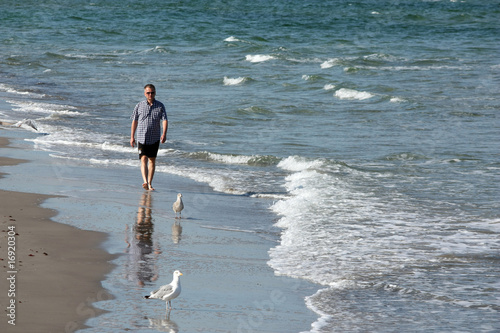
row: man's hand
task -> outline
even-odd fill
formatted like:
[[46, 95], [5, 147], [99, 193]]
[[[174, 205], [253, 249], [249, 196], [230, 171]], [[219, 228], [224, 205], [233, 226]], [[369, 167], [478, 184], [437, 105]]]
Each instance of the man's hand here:
[[163, 134], [161, 137], [161, 143], [165, 143], [166, 141], [166, 134]]
[[133, 147], [135, 147], [135, 136], [136, 130], [138, 126], [138, 121], [134, 120], [133, 119], [131, 126], [130, 144]]

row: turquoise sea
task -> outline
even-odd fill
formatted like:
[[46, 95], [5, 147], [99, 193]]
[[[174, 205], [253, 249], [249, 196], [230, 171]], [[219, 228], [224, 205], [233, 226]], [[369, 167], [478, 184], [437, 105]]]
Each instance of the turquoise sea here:
[[[258, 204], [266, 210], [244, 223], [237, 219], [225, 228], [254, 232], [276, 240], [266, 259], [275, 274], [318, 284], [318, 291], [304, 298], [304, 304], [318, 316], [309, 326], [312, 332], [500, 332], [500, 0], [397, 0], [321, 1], [277, 0], [163, 1], [159, 0], [27, 1], [20, 3], [0, 0], [0, 99], [6, 107], [0, 109], [0, 120], [14, 123], [26, 131], [26, 145], [50, 156], [61, 179], [70, 179], [76, 215], [81, 218], [89, 207], [77, 208], [78, 198], [86, 197], [85, 185], [112, 171], [114, 184], [141, 185], [136, 150], [129, 146], [130, 116], [147, 82], [157, 85], [157, 99], [165, 104], [170, 122], [167, 143], [160, 148], [156, 178], [160, 181], [163, 173], [189, 179], [227, 197]], [[107, 191], [108, 208], [125, 200], [126, 191]], [[107, 232], [115, 226], [105, 219], [79, 226]], [[80, 168], [91, 171], [92, 179], [72, 173]], [[74, 221], [73, 216], [63, 215], [61, 220]], [[135, 172], [138, 179], [122, 178]], [[44, 191], [53, 193], [49, 183]]]

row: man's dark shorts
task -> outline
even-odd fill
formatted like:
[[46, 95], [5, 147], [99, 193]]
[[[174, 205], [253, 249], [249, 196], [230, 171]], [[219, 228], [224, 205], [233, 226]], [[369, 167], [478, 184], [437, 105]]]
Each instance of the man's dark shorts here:
[[157, 157], [157, 153], [159, 149], [160, 141], [156, 142], [156, 143], [149, 145], [138, 143], [139, 157], [139, 159], [144, 155], [148, 157], [149, 158], [155, 158]]

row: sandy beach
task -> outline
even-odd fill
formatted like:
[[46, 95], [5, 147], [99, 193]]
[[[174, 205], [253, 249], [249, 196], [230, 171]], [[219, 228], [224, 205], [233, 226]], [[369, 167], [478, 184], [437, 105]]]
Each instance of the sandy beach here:
[[[104, 233], [80, 230], [74, 227], [50, 221], [56, 212], [52, 210], [41, 208], [40, 204], [49, 197], [45, 195], [0, 190], [0, 263], [3, 273], [0, 282], [0, 300], [4, 314], [0, 322], [0, 332], [72, 332], [85, 326], [84, 322], [91, 317], [99, 315], [102, 311], [93, 307], [92, 302], [108, 299], [112, 297], [101, 285], [104, 276], [112, 270], [113, 266], [110, 262], [114, 257], [101, 248], [101, 243], [108, 237]], [[15, 165], [24, 161], [1, 156], [0, 166]], [[7, 147], [8, 140], [0, 137], [0, 147]]]

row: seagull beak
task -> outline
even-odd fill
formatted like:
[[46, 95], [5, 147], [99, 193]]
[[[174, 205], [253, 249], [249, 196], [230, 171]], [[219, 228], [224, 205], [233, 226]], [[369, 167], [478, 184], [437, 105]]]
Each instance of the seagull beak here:
[[182, 276], [183, 274], [179, 272], [179, 276]]

